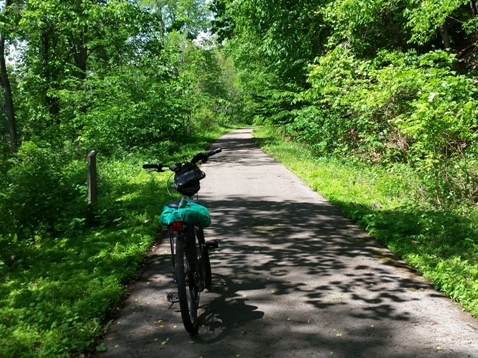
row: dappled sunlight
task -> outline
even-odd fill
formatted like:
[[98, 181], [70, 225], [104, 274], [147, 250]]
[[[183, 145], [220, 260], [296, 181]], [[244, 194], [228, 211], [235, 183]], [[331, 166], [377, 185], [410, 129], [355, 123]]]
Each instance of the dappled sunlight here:
[[[174, 291], [167, 241], [158, 246], [121, 315], [126, 318], [121, 327], [113, 326], [105, 342], [108, 348], [103, 357], [146, 356], [150, 354], [221, 357], [253, 356], [275, 357], [380, 357], [403, 358], [433, 355], [438, 345], [454, 345], [446, 325], [437, 324], [438, 315], [454, 308], [445, 304], [429, 284], [385, 248], [348, 220], [334, 207], [262, 152], [254, 149], [252, 141], [246, 137], [249, 130], [233, 131], [237, 137], [225, 137], [213, 145], [223, 147], [223, 152], [203, 166], [206, 176], [198, 199], [210, 209], [212, 225], [205, 229], [206, 240], [217, 240], [220, 247], [211, 251], [212, 287], [201, 294], [199, 316], [201, 325], [197, 337], [191, 337], [184, 331], [177, 305], [170, 306], [166, 299], [167, 292]], [[468, 339], [475, 333], [463, 327], [460, 334]], [[139, 307], [133, 302], [136, 296], [146, 303]], [[462, 347], [465, 354], [472, 346]], [[430, 329], [434, 332], [430, 341]]]

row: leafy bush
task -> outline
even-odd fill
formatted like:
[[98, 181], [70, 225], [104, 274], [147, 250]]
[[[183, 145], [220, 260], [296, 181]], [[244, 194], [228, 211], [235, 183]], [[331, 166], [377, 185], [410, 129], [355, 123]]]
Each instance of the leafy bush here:
[[319, 63], [311, 68], [309, 79], [313, 88], [302, 93], [299, 98], [312, 104], [297, 111], [294, 121], [286, 126], [286, 132], [308, 143], [321, 153], [360, 158], [364, 161], [383, 164], [406, 163], [412, 166], [422, 177], [424, 185], [423, 193], [437, 205], [448, 205], [457, 201], [477, 199], [474, 189], [467, 190], [476, 186], [476, 169], [473, 158], [478, 149], [477, 145], [478, 91], [472, 79], [455, 73], [452, 68], [454, 57], [442, 51], [432, 52], [420, 56], [415, 53], [383, 52], [373, 61], [357, 59], [346, 47], [340, 46], [320, 59]]
[[9, 212], [14, 219], [10, 228], [10, 232], [17, 232], [19, 236], [30, 237], [39, 231], [55, 229], [58, 219], [62, 217], [65, 207], [80, 195], [82, 188], [78, 183], [71, 180], [75, 173], [69, 171], [71, 164], [66, 164], [64, 155], [49, 144], [43, 143], [24, 142], [21, 146], [17, 155], [12, 161], [12, 165], [6, 176], [7, 189], [4, 197], [6, 201], [2, 207], [8, 208], [7, 217]]
[[86, 113], [78, 112], [75, 120], [81, 124], [80, 136], [79, 140], [84, 148], [93, 149], [106, 155], [110, 155], [116, 152], [129, 151], [133, 148], [145, 147], [183, 133], [184, 123], [186, 112], [182, 105], [183, 96], [180, 89], [171, 84], [153, 81], [144, 71], [131, 69], [132, 70], [101, 78], [92, 77], [88, 79], [91, 91], [84, 93], [84, 103], [88, 103], [89, 109]]

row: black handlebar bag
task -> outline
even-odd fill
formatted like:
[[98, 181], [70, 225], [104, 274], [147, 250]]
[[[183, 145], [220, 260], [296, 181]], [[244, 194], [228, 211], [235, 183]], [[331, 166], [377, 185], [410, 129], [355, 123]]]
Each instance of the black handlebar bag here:
[[189, 163], [190, 164], [185, 165], [179, 169], [175, 173], [173, 186], [177, 191], [186, 196], [191, 196], [197, 193], [200, 189], [200, 181], [207, 175], [199, 169], [197, 165]]

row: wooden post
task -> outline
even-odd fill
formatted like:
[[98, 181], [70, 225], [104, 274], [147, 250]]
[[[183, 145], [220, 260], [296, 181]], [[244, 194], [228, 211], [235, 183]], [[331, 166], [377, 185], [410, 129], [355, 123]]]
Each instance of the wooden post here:
[[96, 215], [97, 193], [97, 176], [96, 157], [96, 153], [93, 149], [88, 155], [88, 185], [87, 200], [88, 202], [86, 214], [86, 224], [91, 227], [96, 226], [98, 222], [98, 219]]

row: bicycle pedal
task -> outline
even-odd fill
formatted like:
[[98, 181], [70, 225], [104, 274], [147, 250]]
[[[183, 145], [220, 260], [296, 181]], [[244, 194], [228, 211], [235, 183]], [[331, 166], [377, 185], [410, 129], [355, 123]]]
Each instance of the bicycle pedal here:
[[219, 247], [218, 242], [217, 240], [213, 240], [213, 241], [205, 243], [206, 248], [209, 249], [217, 249]]
[[171, 304], [179, 302], [179, 298], [177, 293], [175, 292], [168, 292], [167, 295], [167, 299]]

